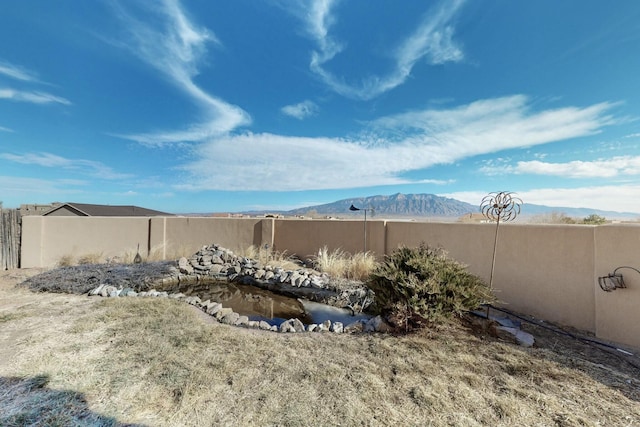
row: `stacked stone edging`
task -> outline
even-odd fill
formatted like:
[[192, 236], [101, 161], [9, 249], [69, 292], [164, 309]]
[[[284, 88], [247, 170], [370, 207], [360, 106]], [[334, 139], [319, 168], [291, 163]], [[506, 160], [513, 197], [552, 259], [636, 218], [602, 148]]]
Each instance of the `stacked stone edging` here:
[[[170, 273], [160, 281], [159, 285], [163, 288], [169, 288], [182, 283], [197, 282], [209, 279], [236, 281], [260, 287], [264, 289], [306, 298], [318, 302], [341, 307], [347, 306], [355, 312], [360, 312], [368, 307], [373, 301], [373, 293], [363, 285], [353, 282], [347, 287], [332, 281], [328, 275], [304, 267], [294, 271], [268, 265], [264, 266], [259, 262], [249, 258], [236, 256], [233, 252], [218, 245], [213, 244], [202, 248], [188, 259], [184, 257], [178, 261], [178, 267], [170, 267]], [[392, 330], [380, 315], [368, 320], [359, 320], [345, 326], [342, 322], [332, 322], [328, 320], [320, 324], [305, 325], [297, 318], [286, 320], [278, 326], [269, 324], [265, 321], [252, 321], [217, 302], [208, 300], [202, 301], [198, 296], [187, 296], [181, 293], [170, 293], [153, 289], [148, 291], [137, 292], [130, 288], [119, 288], [111, 285], [101, 284], [87, 293], [91, 296], [114, 297], [158, 297], [176, 299], [197, 307], [223, 324], [280, 332], [328, 332], [339, 333], [348, 332], [387, 332]]]
[[259, 287], [270, 291], [339, 307], [348, 307], [358, 314], [370, 306], [374, 301], [374, 293], [360, 282], [339, 280], [309, 268], [301, 268], [294, 270], [287, 270], [269, 265], [262, 265], [258, 260], [237, 256], [230, 250], [215, 244], [204, 247], [188, 258], [184, 257], [179, 259], [177, 268], [172, 268], [172, 273], [161, 281], [161, 288], [168, 288], [181, 283], [197, 282], [209, 279], [232, 281]]
[[235, 312], [230, 308], [224, 307], [221, 303], [209, 300], [203, 301], [198, 296], [187, 296], [181, 293], [169, 293], [165, 291], [149, 290], [151, 291], [135, 292], [132, 288], [119, 289], [111, 285], [102, 284], [89, 292], [88, 296], [97, 296], [117, 298], [122, 297], [136, 297], [167, 298], [179, 300], [194, 306], [211, 316], [221, 323], [236, 326], [266, 330], [276, 332], [331, 332], [335, 333], [374, 332], [387, 332], [392, 330], [380, 315], [368, 320], [359, 320], [345, 326], [342, 322], [333, 322], [327, 320], [319, 324], [310, 324], [306, 325], [296, 318], [286, 320], [279, 325], [271, 325], [265, 321], [255, 321], [249, 320], [248, 316], [241, 315]]

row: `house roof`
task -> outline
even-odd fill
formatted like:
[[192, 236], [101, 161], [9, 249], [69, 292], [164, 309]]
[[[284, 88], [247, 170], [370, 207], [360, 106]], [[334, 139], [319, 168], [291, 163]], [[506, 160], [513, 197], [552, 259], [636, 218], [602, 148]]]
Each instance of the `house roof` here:
[[53, 214], [58, 211], [63, 210], [70, 211], [79, 216], [165, 216], [174, 216], [172, 214], [136, 206], [128, 205], [124, 206], [112, 205], [82, 204], [84, 203], [64, 203], [44, 213], [43, 216], [47, 216]]

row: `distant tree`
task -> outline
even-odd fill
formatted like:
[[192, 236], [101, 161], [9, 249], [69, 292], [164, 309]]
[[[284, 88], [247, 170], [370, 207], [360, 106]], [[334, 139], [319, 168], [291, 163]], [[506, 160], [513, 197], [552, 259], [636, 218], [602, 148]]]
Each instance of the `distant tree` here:
[[555, 224], [575, 224], [578, 222], [573, 218], [568, 216], [562, 212], [553, 211], [549, 213], [540, 214], [533, 217], [530, 222], [536, 223]]
[[600, 225], [606, 223], [607, 221], [605, 217], [595, 214], [591, 214], [583, 219], [583, 224], [596, 225]]

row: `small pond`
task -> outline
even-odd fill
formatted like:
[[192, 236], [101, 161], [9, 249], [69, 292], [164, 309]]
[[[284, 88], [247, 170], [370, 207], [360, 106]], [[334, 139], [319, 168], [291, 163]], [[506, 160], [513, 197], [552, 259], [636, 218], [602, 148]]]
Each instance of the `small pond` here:
[[332, 322], [342, 322], [345, 326], [358, 320], [369, 319], [371, 315], [363, 314], [353, 315], [352, 310], [339, 308], [328, 305], [290, 297], [249, 285], [213, 280], [198, 283], [180, 284], [170, 292], [180, 292], [189, 296], [197, 296], [203, 301], [209, 300], [221, 303], [225, 307], [231, 308], [239, 314], [248, 316], [250, 320], [263, 320], [272, 325], [278, 325], [284, 321], [293, 318], [297, 318], [305, 324], [314, 323], [318, 324], [328, 320]]

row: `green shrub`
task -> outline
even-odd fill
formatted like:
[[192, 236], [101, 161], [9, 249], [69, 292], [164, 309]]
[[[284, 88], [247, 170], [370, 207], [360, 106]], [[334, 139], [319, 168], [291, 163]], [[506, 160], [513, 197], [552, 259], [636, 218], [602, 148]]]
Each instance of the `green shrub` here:
[[375, 308], [397, 327], [403, 327], [407, 330], [442, 321], [453, 316], [478, 308], [482, 304], [494, 302], [495, 299], [486, 283], [478, 277], [468, 272], [465, 266], [447, 256], [446, 252], [440, 248], [434, 249], [421, 244], [418, 248], [399, 248], [386, 258], [371, 275], [368, 285], [375, 293]]

